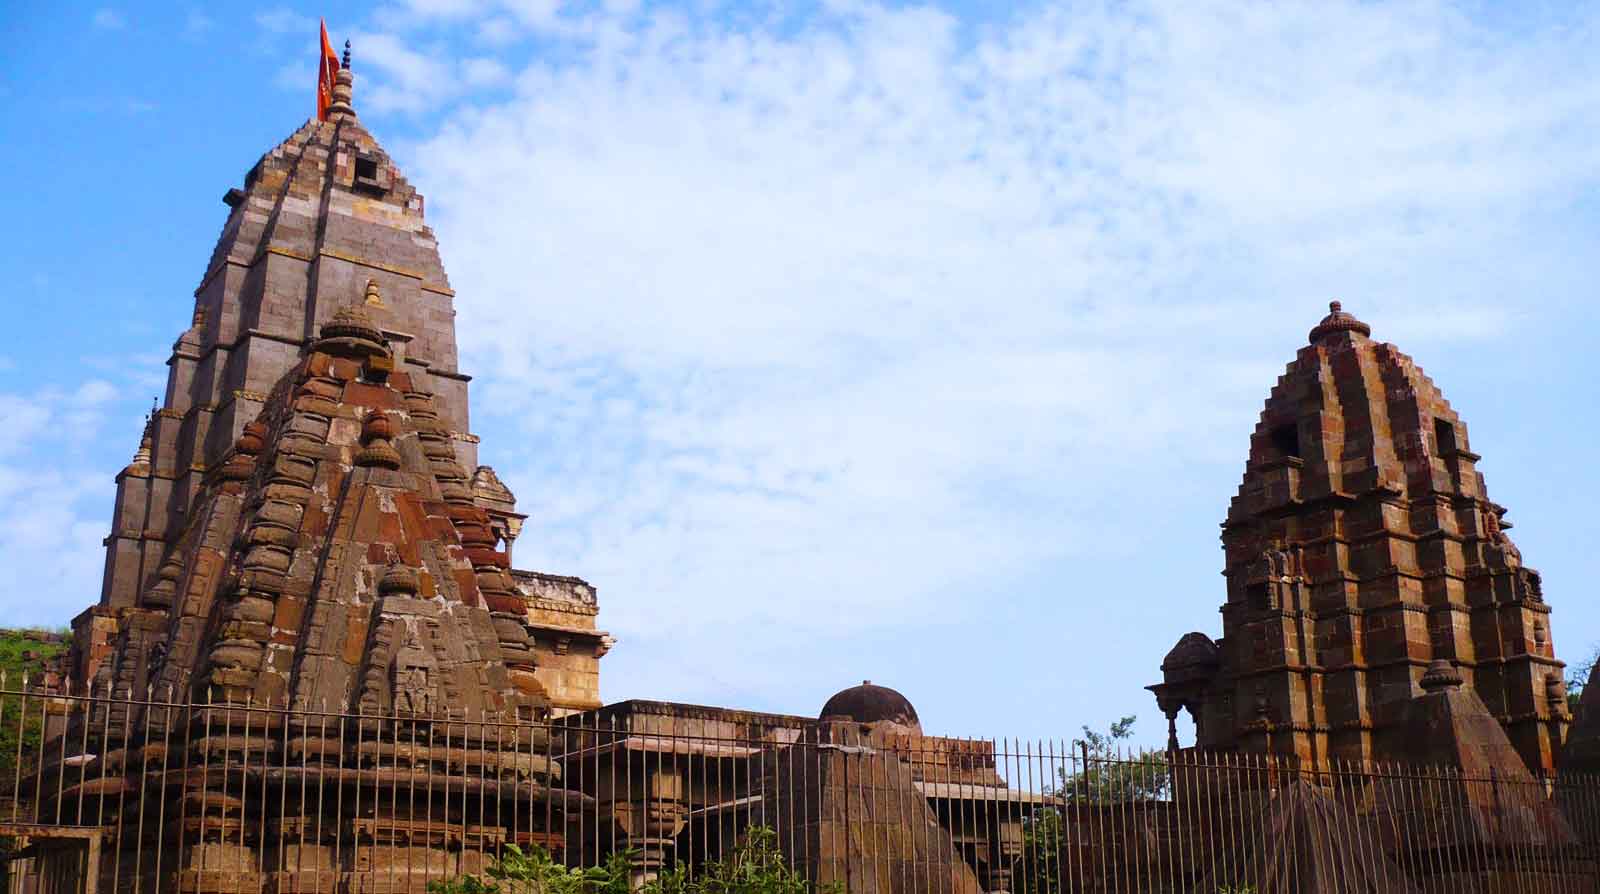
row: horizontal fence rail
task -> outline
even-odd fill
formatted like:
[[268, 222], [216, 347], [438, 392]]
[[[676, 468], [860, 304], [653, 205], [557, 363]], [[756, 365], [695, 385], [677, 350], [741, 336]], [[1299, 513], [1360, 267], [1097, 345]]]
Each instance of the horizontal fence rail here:
[[904, 726], [790, 718], [658, 705], [646, 710], [618, 706], [564, 718], [460, 716], [444, 705], [408, 703], [352, 712], [75, 691], [40, 692], [0, 683], [0, 855], [7, 892], [460, 892], [493, 875], [509, 891], [1062, 892], [1592, 892], [1600, 889], [1600, 778], [1371, 763], [1305, 762], [1260, 754], [1096, 751], [1081, 742], [933, 737]]

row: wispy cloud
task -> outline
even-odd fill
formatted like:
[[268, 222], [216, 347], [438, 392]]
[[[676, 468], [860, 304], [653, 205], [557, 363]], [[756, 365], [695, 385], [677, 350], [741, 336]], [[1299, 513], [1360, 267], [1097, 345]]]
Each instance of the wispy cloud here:
[[107, 412], [118, 392], [108, 381], [92, 379], [69, 391], [50, 389], [30, 396], [0, 392], [0, 425], [8, 434], [0, 448], [0, 592], [30, 595], [0, 601], [0, 626], [49, 625], [62, 623], [76, 610], [98, 599], [106, 524], [99, 516], [110, 503], [113, 471], [89, 468], [88, 455], [105, 427]]
[[[474, 417], [520, 433], [484, 446], [532, 512], [518, 560], [594, 578], [606, 596], [606, 621], [624, 636], [607, 678], [630, 694], [727, 699], [729, 665], [750, 689], [781, 699], [857, 677], [858, 642], [943, 618], [981, 625], [998, 600], [1015, 600], [1046, 628], [1090, 612], [1095, 624], [1124, 630], [1181, 607], [1198, 627], [1221, 598], [1207, 534], [1183, 549], [1197, 568], [1160, 569], [1150, 512], [1212, 519], [1222, 511], [1259, 402], [1329, 298], [1343, 297], [1386, 336], [1416, 348], [1486, 338], [1517, 322], [1496, 309], [1507, 270], [1484, 270], [1483, 257], [1513, 257], [1532, 240], [1525, 223], [1595, 182], [1600, 172], [1581, 125], [1600, 109], [1586, 22], [1498, 34], [1445, 6], [1138, 4], [1124, 11], [1090, 3], [1046, 6], [974, 36], [940, 10], [859, 5], [794, 26], [732, 27], [664, 12], [571, 20], [592, 38], [574, 62], [537, 61], [517, 74], [520, 98], [463, 112], [415, 153], [457, 287], [462, 337], [481, 367]], [[1169, 617], [1136, 657], [1091, 641], [1074, 647], [1116, 663], [1115, 685], [1135, 698], [1179, 629]], [[439, 101], [428, 80], [456, 63], [441, 55], [394, 63], [388, 107]], [[812, 649], [803, 667], [768, 660], [796, 637]], [[986, 631], [977, 648], [999, 648], [999, 632]], [[1052, 699], [1096, 699], [1051, 687]]]
[[260, 28], [272, 34], [315, 34], [318, 25], [317, 20], [286, 7], [277, 7], [256, 13], [255, 20]]
[[[1583, 330], [1593, 215], [1600, 170], [1588, 136], [1600, 107], [1592, 9], [1528, 16], [1502, 31], [1447, 3], [1039, 3], [979, 29], [936, 7], [837, 2], [797, 17], [781, 4], [702, 8], [438, 0], [402, 4], [356, 29], [357, 105], [382, 137], [389, 112], [425, 138], [396, 146], [423, 191], [451, 273], [483, 455], [518, 492], [529, 519], [517, 547], [518, 564], [585, 576], [601, 586], [603, 620], [623, 641], [606, 660], [605, 693], [811, 711], [830, 690], [866, 676], [904, 685], [933, 727], [1043, 732], [1141, 709], [1162, 652], [1188, 627], [1211, 629], [1221, 597], [1215, 539], [1262, 398], [1332, 297], [1423, 361], [1494, 367], [1538, 330]], [[63, 593], [96, 590], [110, 477], [71, 460], [70, 443], [113, 430], [94, 393], [0, 397], [0, 428], [18, 433], [0, 455], [0, 559], [14, 593], [41, 586], [42, 524], [73, 546]], [[314, 33], [315, 20], [273, 9], [255, 19], [264, 34]], [[288, 83], [304, 91], [315, 78], [308, 59]], [[0, 603], [14, 624], [35, 607]]]

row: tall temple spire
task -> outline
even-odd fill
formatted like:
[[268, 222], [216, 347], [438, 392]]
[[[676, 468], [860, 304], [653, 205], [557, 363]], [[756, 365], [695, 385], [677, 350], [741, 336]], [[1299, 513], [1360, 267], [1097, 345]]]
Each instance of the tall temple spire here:
[[[164, 395], [148, 420], [135, 460], [118, 475], [100, 602], [74, 619], [74, 675], [134, 693], [153, 685], [270, 703], [390, 703], [394, 661], [347, 644], [392, 648], [427, 629], [411, 656], [409, 698], [482, 710], [580, 710], [598, 706], [598, 660], [610, 643], [594, 626], [594, 589], [577, 578], [512, 571], [505, 551], [523, 519], [508, 488], [491, 488], [469, 426], [468, 376], [458, 370], [454, 297], [419, 195], [350, 106], [354, 73], [324, 42], [330, 88], [319, 114], [263, 155], [226, 194], [227, 218], [194, 295], [193, 316], [172, 347]], [[384, 594], [378, 583], [396, 561], [417, 572], [423, 597]], [[559, 660], [540, 667], [534, 652]]]

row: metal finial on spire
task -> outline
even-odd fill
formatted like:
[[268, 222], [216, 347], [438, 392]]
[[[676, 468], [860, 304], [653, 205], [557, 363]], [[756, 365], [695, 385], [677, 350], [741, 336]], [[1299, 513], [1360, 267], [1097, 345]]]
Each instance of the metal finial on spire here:
[[347, 39], [344, 43], [344, 48], [342, 58], [342, 68], [346, 70], [350, 69], [351, 65], [351, 42]]

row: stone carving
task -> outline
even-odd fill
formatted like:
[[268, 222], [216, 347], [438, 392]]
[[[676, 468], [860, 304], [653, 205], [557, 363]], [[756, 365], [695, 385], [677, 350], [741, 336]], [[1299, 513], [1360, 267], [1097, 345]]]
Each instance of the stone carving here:
[[397, 713], [424, 716], [432, 714], [435, 708], [431, 678], [435, 667], [433, 657], [424, 650], [413, 627], [407, 626], [404, 643], [395, 655], [392, 678], [392, 690], [394, 694], [394, 706]]

